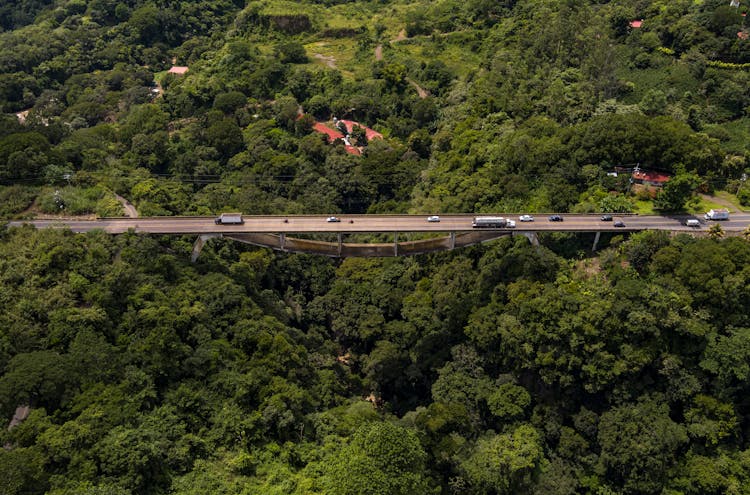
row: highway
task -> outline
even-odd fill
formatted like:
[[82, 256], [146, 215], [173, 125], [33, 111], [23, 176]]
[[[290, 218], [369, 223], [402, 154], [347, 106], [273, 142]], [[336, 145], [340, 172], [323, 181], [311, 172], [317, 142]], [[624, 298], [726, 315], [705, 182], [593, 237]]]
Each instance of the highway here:
[[[427, 222], [427, 215], [337, 215], [341, 222], [326, 222], [328, 215], [266, 216], [243, 215], [244, 225], [216, 225], [213, 217], [168, 217], [106, 218], [95, 220], [34, 220], [9, 222], [10, 227], [29, 224], [39, 228], [68, 228], [72, 231], [81, 233], [99, 229], [112, 234], [124, 233], [131, 229], [135, 232], [153, 234], [199, 234], [258, 233], [292, 234], [300, 233], [446, 232], [463, 232], [475, 230], [493, 230], [523, 232], [591, 232], [657, 230], [690, 232], [705, 231], [714, 223], [719, 223], [726, 232], [741, 232], [750, 225], [750, 214], [733, 214], [729, 221], [713, 222], [691, 215], [662, 216], [614, 215], [614, 221], [600, 221], [600, 215], [584, 215], [562, 214], [563, 222], [549, 222], [546, 214], [535, 215], [534, 222], [520, 222], [517, 214], [498, 214], [481, 214], [481, 216], [502, 216], [516, 221], [516, 229], [472, 229], [472, 220], [477, 214], [460, 214], [440, 215], [440, 222]], [[700, 227], [688, 227], [683, 224], [687, 218], [698, 218], [701, 222]], [[616, 220], [623, 220], [625, 227], [613, 227]]]

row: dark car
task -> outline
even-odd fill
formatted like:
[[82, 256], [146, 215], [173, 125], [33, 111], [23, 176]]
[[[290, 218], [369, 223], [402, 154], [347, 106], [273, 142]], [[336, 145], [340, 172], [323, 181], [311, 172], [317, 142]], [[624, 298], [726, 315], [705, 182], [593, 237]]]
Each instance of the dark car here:
[[558, 215], [552, 215], [548, 217], [548, 220], [551, 222], [562, 222], [563, 220], [562, 216]]
[[612, 221], [613, 219], [612, 215], [606, 214], [605, 214], [600, 217], [601, 221]]
[[615, 221], [613, 225], [615, 226], [613, 227], [624, 227], [627, 225], [621, 220], [617, 220], [619, 221]]

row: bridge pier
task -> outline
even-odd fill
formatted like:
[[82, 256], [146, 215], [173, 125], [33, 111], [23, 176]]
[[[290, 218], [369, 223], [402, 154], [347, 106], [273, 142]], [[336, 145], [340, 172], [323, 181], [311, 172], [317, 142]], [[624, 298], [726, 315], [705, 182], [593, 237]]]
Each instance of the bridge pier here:
[[597, 231], [595, 235], [595, 236], [592, 248], [592, 252], [595, 252], [597, 248], [598, 243], [600, 239], [600, 236], [601, 232], [599, 231]]
[[449, 248], [450, 250], [454, 250], [455, 248], [456, 239], [456, 235], [454, 231], [451, 231], [450, 234], [449, 244]]
[[191, 258], [191, 262], [195, 263], [201, 252], [205, 244], [209, 239], [214, 238], [222, 237], [222, 234], [204, 234], [199, 236], [196, 240], [194, 244], [192, 253]]
[[539, 246], [540, 245], [537, 234], [536, 232], [524, 232], [523, 235], [529, 239], [531, 245], [535, 246]]
[[343, 241], [343, 235], [342, 233], [338, 233], [337, 240], [338, 238], [338, 249], [337, 247], [338, 256], [340, 257], [342, 253]]
[[285, 233], [280, 233], [279, 238], [279, 247], [281, 251], [285, 251], [285, 247], [286, 239]]
[[394, 256], [398, 257], [398, 232], [394, 232]]

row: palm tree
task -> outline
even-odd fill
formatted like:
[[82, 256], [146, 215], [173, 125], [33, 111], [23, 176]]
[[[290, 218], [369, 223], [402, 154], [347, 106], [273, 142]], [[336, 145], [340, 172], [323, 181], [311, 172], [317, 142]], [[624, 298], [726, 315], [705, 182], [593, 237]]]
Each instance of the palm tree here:
[[713, 224], [708, 230], [708, 236], [713, 239], [719, 239], [724, 237], [724, 233], [723, 229], [720, 224]]

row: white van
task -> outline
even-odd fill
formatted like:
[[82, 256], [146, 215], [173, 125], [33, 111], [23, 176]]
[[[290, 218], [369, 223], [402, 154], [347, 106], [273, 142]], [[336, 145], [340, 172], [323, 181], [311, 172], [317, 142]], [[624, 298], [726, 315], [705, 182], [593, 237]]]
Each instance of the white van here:
[[691, 227], [700, 227], [700, 221], [697, 219], [687, 219], [685, 223], [686, 226]]

